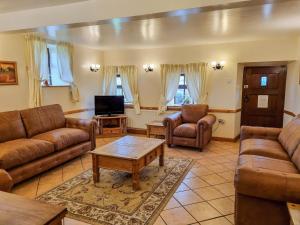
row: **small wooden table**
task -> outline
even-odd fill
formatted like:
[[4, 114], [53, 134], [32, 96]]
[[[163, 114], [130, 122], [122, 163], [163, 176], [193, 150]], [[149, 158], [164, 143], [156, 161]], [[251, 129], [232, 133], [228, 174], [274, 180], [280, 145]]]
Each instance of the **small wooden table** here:
[[165, 126], [164, 126], [162, 121], [154, 121], [146, 124], [147, 126], [147, 137], [151, 137], [151, 135], [158, 136], [165, 136], [166, 134], [166, 130]]
[[164, 165], [164, 140], [148, 138], [131, 136], [125, 136], [113, 142], [101, 147], [97, 148], [91, 152], [93, 161], [93, 179], [94, 183], [100, 182], [100, 173], [99, 168], [103, 168], [122, 171], [133, 173], [132, 174], [133, 189], [137, 191], [140, 187], [139, 182], [139, 172], [145, 167], [158, 157], [159, 157], [159, 165], [162, 166]]
[[291, 225], [300, 225], [300, 204], [288, 203], [287, 204], [291, 220]]
[[63, 220], [68, 210], [64, 207], [52, 205], [41, 202], [35, 200], [27, 199], [23, 197], [17, 195], [4, 192], [0, 192], [0, 224], [11, 225], [61, 225]]

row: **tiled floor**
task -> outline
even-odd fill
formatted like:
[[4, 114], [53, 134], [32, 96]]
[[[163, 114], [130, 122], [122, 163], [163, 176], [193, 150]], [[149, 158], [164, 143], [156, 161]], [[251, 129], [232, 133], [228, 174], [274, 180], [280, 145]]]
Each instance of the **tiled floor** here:
[[[166, 145], [166, 156], [173, 156], [191, 158], [196, 160], [196, 162], [162, 212], [154, 225], [228, 225], [233, 224], [234, 200], [234, 190], [233, 183], [234, 171], [236, 164], [238, 149], [238, 143], [221, 142], [213, 141], [201, 152], [195, 150], [181, 147], [169, 148]], [[34, 198], [52, 188], [92, 167], [91, 166], [91, 156], [87, 154], [58, 167], [16, 186], [13, 191], [14, 193], [25, 196], [29, 198]], [[97, 145], [100, 146], [117, 139], [114, 138], [103, 138], [97, 140]], [[87, 225], [84, 223], [69, 219], [65, 219], [65, 225]]]

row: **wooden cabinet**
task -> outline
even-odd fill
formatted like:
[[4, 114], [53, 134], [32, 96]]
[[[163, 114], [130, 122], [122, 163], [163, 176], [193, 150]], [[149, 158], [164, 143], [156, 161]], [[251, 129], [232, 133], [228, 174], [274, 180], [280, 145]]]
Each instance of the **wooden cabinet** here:
[[94, 118], [97, 122], [98, 126], [97, 132], [100, 137], [109, 137], [122, 136], [127, 134], [127, 116], [123, 115], [118, 115], [120, 116], [94, 116]]

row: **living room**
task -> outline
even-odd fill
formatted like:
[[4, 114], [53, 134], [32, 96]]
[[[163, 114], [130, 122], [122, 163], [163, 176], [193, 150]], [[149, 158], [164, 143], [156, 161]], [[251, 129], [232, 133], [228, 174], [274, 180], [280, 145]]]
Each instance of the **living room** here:
[[[155, 156], [161, 156], [163, 150], [159, 141], [165, 140], [165, 167], [169, 157], [184, 159], [189, 162], [185, 172], [181, 173], [169, 193], [165, 195], [144, 222], [125, 220], [124, 224], [233, 224], [235, 215], [235, 224], [286, 224], [291, 209], [286, 204], [299, 202], [299, 192], [290, 187], [281, 187], [274, 193], [280, 195], [282, 191], [296, 191], [286, 197], [270, 197], [271, 187], [266, 186], [266, 193], [253, 194], [256, 199], [265, 194], [270, 201], [241, 200], [240, 206], [233, 209], [235, 192], [233, 178], [236, 171], [240, 142], [250, 137], [279, 136], [278, 130], [269, 131], [267, 127], [284, 127], [294, 121], [300, 111], [300, 64], [300, 46], [299, 1], [193, 1], [179, 2], [172, 0], [164, 1], [113, 1], [106, 3], [102, 0], [39, 2], [28, 0], [14, 3], [7, 1], [0, 3], [0, 66], [10, 64], [14, 67], [13, 81], [0, 78], [1, 112], [20, 110], [20, 116], [26, 132], [19, 135], [29, 138], [41, 137], [42, 130], [49, 132], [54, 129], [88, 129], [90, 143], [81, 148], [114, 148], [111, 144], [121, 139], [119, 135], [101, 135], [101, 122], [88, 124], [82, 121], [95, 119], [95, 96], [125, 94], [124, 108], [126, 135], [144, 139], [152, 122], [159, 122], [165, 135], [151, 136], [158, 142], [147, 141], [153, 144], [157, 143]], [[52, 197], [54, 189], [91, 169], [94, 164], [91, 154], [78, 151], [77, 155], [51, 167], [40, 172], [18, 182], [9, 188], [11, 192], [29, 199]], [[195, 137], [196, 142], [176, 139], [164, 130], [172, 130], [170, 119], [185, 109], [181, 105], [197, 103], [209, 105], [203, 116], [214, 115], [203, 120], [203, 130], [209, 128], [206, 138]], [[268, 94], [264, 88], [265, 73], [268, 85], [279, 81], [271, 77], [276, 72], [252, 72], [261, 74], [259, 78], [262, 92], [257, 95], [253, 105], [250, 91], [252, 83], [246, 83], [248, 68], [279, 68], [286, 79], [280, 83], [283, 87], [278, 97], [275, 92]], [[30, 75], [37, 64], [28, 54], [32, 42], [46, 47], [46, 64], [41, 61], [37, 68], [48, 68], [47, 78], [39, 77], [39, 81]], [[106, 224], [100, 220], [75, 212], [63, 204], [68, 210], [64, 224]], [[290, 136], [296, 135], [296, 140], [280, 141], [279, 147], [272, 142], [270, 149], [279, 148], [289, 149], [289, 144], [295, 146], [288, 159], [293, 162], [293, 173], [298, 173], [296, 154], [299, 145], [298, 128]], [[279, 106], [277, 118], [251, 117], [249, 110], [259, 108], [268, 109], [271, 116], [274, 105]], [[192, 94], [189, 75], [194, 65], [203, 87], [198, 87], [198, 100]], [[271, 202], [275, 204], [268, 208], [276, 217], [272, 221], [270, 214], [260, 220], [256, 218], [266, 214], [267, 209], [244, 216], [244, 202], [250, 210], [254, 207], [262, 208]], [[177, 72], [179, 85], [171, 95], [168, 74], [163, 72], [165, 68]], [[24, 109], [59, 104], [62, 108], [52, 108], [28, 112]], [[264, 131], [248, 130], [241, 131], [241, 125], [266, 127]], [[55, 68], [70, 74], [66, 82], [54, 73]], [[111, 70], [116, 79], [108, 89], [106, 82]], [[100, 183], [109, 180], [109, 176], [100, 169]], [[49, 120], [49, 124], [42, 124], [30, 119], [30, 114], [34, 118]], [[59, 126], [51, 116], [51, 112], [66, 124]], [[123, 173], [119, 176], [131, 185], [131, 176]], [[76, 140], [87, 141], [85, 134], [77, 133]], [[132, 67], [134, 72], [126, 77], [122, 71]], [[90, 203], [94, 198], [86, 200], [82, 192], [85, 186], [80, 185], [81, 198]], [[113, 201], [114, 195], [108, 195], [110, 188], [106, 187], [107, 200]], [[134, 200], [144, 202], [148, 198], [136, 200], [138, 192], [131, 193]], [[63, 49], [69, 49], [68, 57], [62, 59]], [[131, 142], [137, 141], [137, 145], [145, 146], [143, 141], [127, 139]], [[141, 189], [148, 188], [141, 176]], [[129, 216], [128, 212], [119, 212], [118, 216]], [[198, 117], [202, 112], [202, 108], [194, 111]], [[126, 94], [126, 81], [129, 87], [131, 94]], [[9, 165], [7, 171], [13, 170], [17, 167]], [[56, 56], [51, 49], [54, 45], [57, 50]], [[110, 224], [119, 224], [112, 217]], [[61, 143], [73, 142], [70, 146], [79, 144], [69, 140]], [[153, 173], [146, 168], [143, 173]], [[126, 198], [115, 193], [116, 198]], [[249, 155], [258, 154], [256, 149]], [[259, 182], [254, 174], [252, 180]], [[79, 189], [74, 189], [68, 198]], [[297, 185], [298, 175], [294, 175]], [[47, 113], [44, 118], [40, 112]], [[153, 163], [158, 165], [158, 158]], [[280, 207], [273, 202], [280, 202]], [[122, 204], [116, 200], [115, 205]], [[136, 175], [132, 174], [133, 182]], [[229, 210], [225, 205], [231, 205]], [[94, 144], [93, 137], [97, 136]]]

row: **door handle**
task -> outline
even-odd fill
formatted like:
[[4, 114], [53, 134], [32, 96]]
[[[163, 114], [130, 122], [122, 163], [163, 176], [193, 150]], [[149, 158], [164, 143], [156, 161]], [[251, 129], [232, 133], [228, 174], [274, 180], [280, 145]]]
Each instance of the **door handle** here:
[[249, 98], [246, 94], [244, 97], [244, 102], [247, 103], [249, 102]]

